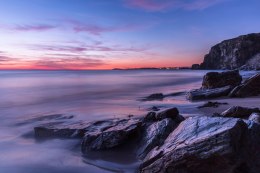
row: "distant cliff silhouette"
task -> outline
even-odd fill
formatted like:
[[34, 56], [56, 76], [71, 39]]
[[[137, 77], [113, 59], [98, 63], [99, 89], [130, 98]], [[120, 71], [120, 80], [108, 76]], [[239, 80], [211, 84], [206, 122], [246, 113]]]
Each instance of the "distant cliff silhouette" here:
[[210, 51], [206, 56], [205, 54], [204, 60], [200, 65], [199, 67], [195, 65], [192, 66], [195, 67], [202, 69], [229, 69], [252, 70], [260, 70], [260, 33], [251, 33], [253, 34], [244, 35], [231, 39], [223, 41], [220, 43], [212, 47]]

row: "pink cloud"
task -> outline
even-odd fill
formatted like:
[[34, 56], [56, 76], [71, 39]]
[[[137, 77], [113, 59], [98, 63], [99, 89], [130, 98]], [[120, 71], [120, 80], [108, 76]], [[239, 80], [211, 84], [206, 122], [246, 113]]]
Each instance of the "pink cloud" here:
[[163, 11], [175, 8], [179, 8], [187, 10], [200, 10], [205, 9], [207, 8], [223, 2], [228, 1], [228, 0], [186, 0], [125, 0], [125, 4], [129, 7], [137, 8], [142, 9], [148, 11], [154, 11], [152, 12], [159, 11]]
[[42, 68], [59, 69], [83, 69], [95, 67], [101, 66], [107, 64], [103, 61], [98, 59], [85, 58], [79, 57], [74, 57], [72, 58], [57, 58], [53, 59], [47, 58], [35, 62], [34, 66], [38, 68]]
[[45, 31], [50, 30], [56, 28], [56, 26], [52, 25], [41, 24], [39, 25], [18, 25], [12, 28], [13, 30], [20, 31]]

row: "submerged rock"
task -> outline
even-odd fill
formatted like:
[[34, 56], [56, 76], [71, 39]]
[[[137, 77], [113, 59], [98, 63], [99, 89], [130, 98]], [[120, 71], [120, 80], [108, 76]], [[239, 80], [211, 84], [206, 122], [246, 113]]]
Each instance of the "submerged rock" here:
[[58, 123], [49, 123], [35, 127], [34, 129], [35, 137], [38, 138], [78, 138], [83, 137], [85, 132], [84, 128], [86, 127], [86, 123], [79, 122], [69, 123], [63, 124], [65, 123], [56, 122]]
[[248, 120], [254, 121], [256, 123], [260, 124], [260, 113], [253, 113], [249, 116]]
[[259, 113], [260, 111], [260, 109], [258, 108], [250, 108], [238, 106], [234, 106], [232, 107], [231, 107], [225, 111], [220, 114], [220, 116], [225, 117], [243, 118], [247, 118], [253, 113]]
[[229, 93], [233, 88], [232, 86], [226, 86], [221, 88], [207, 89], [198, 89], [192, 90], [188, 92], [187, 92], [186, 96], [188, 100], [199, 100], [215, 98], [225, 96], [227, 96]]
[[156, 94], [152, 94], [148, 96], [141, 100], [144, 101], [148, 101], [159, 100], [163, 100], [164, 99], [164, 95], [161, 93], [154, 93]]
[[240, 84], [242, 80], [242, 76], [240, 75], [238, 70], [233, 70], [235, 71], [220, 72], [222, 73], [214, 72], [209, 72], [203, 77], [202, 88], [207, 89], [219, 88], [227, 86], [232, 86], [234, 87]]
[[89, 127], [85, 129], [85, 135], [83, 139], [81, 147], [83, 152], [87, 151], [88, 150], [100, 150], [113, 148], [122, 144], [127, 143], [130, 137], [137, 134], [139, 131], [141, 127], [141, 121], [138, 119], [123, 119], [118, 121], [112, 122], [112, 124], [106, 126], [101, 130], [93, 130], [93, 129]]
[[198, 108], [212, 107], [216, 108], [220, 106], [221, 105], [227, 105], [228, 103], [214, 102], [209, 101], [207, 102], [201, 106], [198, 106]]
[[148, 154], [140, 168], [140, 172], [145, 173], [173, 173], [177, 172], [184, 173], [232, 173], [241, 173], [245, 172], [252, 173], [260, 172], [259, 146], [257, 143], [260, 139], [260, 135], [259, 126], [254, 123], [250, 125], [239, 119], [231, 118], [223, 118], [219, 117], [215, 118], [209, 117], [191, 117], [182, 122], [168, 137], [165, 141], [163, 145], [155, 148]]
[[236, 87], [230, 92], [229, 96], [232, 97], [244, 97], [255, 96], [260, 94], [260, 73], [257, 74], [248, 79], [240, 85]]

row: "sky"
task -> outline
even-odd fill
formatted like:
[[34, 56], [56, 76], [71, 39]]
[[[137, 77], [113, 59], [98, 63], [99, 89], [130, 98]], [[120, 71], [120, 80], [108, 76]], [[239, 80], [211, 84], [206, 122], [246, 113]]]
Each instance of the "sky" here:
[[129, 68], [152, 67], [169, 67], [190, 66], [195, 63], [201, 63], [205, 54], [209, 51], [212, 46], [224, 40], [250, 33], [256, 33], [260, 31], [260, 0], [255, 0], [0, 0], [0, 69], [33, 69], [56, 70], [70, 69], [75, 70]]

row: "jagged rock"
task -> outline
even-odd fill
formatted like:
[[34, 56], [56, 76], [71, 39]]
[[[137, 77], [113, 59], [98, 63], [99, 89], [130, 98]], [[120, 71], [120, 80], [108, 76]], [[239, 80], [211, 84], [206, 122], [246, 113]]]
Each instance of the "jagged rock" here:
[[256, 123], [260, 124], [260, 113], [252, 113], [249, 117], [248, 119], [255, 122]]
[[260, 73], [257, 74], [248, 79], [240, 85], [236, 87], [230, 92], [229, 96], [232, 97], [242, 97], [255, 96], [260, 94]]
[[213, 107], [216, 108], [220, 106], [221, 105], [227, 105], [228, 103], [214, 102], [209, 101], [204, 104], [200, 106], [198, 106], [199, 110], [201, 108], [209, 107]]
[[145, 129], [142, 135], [143, 136], [142, 139], [141, 144], [138, 150], [138, 154], [139, 158], [144, 158], [147, 154], [149, 152], [155, 147], [158, 146], [160, 146], [172, 131], [176, 128], [179, 123], [174, 122], [172, 119], [168, 118], [167, 118], [160, 121], [152, 123], [153, 124], [148, 125], [148, 127], [145, 127]]
[[123, 119], [121, 120], [112, 122], [112, 124], [106, 126], [101, 130], [97, 130], [90, 128], [86, 128], [85, 131], [85, 135], [83, 139], [81, 147], [83, 152], [87, 151], [88, 150], [100, 150], [113, 148], [127, 142], [130, 137], [136, 134], [137, 134], [141, 127], [142, 122], [138, 119]]
[[141, 144], [139, 144], [138, 154], [139, 158], [144, 158], [150, 150], [157, 146], [160, 146], [171, 132], [177, 127], [179, 123], [186, 119], [180, 115], [178, 109], [176, 108], [171, 108], [160, 112], [156, 114], [155, 112], [150, 112], [144, 117], [143, 122], [143, 128], [141, 138]]
[[161, 112], [158, 112], [156, 115], [156, 120], [161, 120], [166, 118], [170, 118], [176, 122], [177, 123], [179, 123], [184, 120], [184, 116], [183, 118], [180, 114], [179, 116], [179, 112], [177, 108], [171, 108], [166, 110], [165, 110]]
[[153, 172], [154, 173], [213, 173], [256, 173], [260, 171], [259, 146], [260, 134], [259, 125], [252, 123], [246, 123], [240, 119], [216, 117], [216, 118], [199, 116], [201, 117], [192, 117], [185, 120], [168, 136], [163, 145], [153, 149], [147, 156], [140, 167], [140, 172], [145, 173]]
[[222, 73], [214, 72], [209, 72], [203, 77], [202, 88], [207, 89], [219, 88], [227, 86], [232, 86], [234, 87], [240, 84], [242, 80], [242, 76], [240, 75], [238, 70], [233, 70], [235, 71], [220, 72]]
[[227, 96], [232, 89], [234, 87], [230, 86], [224, 86], [226, 87], [211, 89], [198, 89], [192, 90], [188, 92], [187, 93], [186, 95], [187, 99], [192, 100], [199, 100], [215, 98], [225, 96]]
[[225, 111], [220, 114], [220, 116], [224, 117], [228, 117], [243, 118], [248, 118], [252, 113], [256, 113], [260, 112], [260, 109], [258, 108], [250, 108], [238, 106], [235, 106], [231, 107]]
[[[205, 69], [235, 69], [239, 68], [248, 63], [250, 64], [250, 60], [260, 53], [260, 33], [255, 33], [251, 34], [245, 35], [239, 37], [228, 40], [226, 40], [212, 47], [209, 53], [210, 54], [205, 55], [203, 63], [200, 66], [200, 68]], [[260, 62], [255, 61], [258, 65]]]

